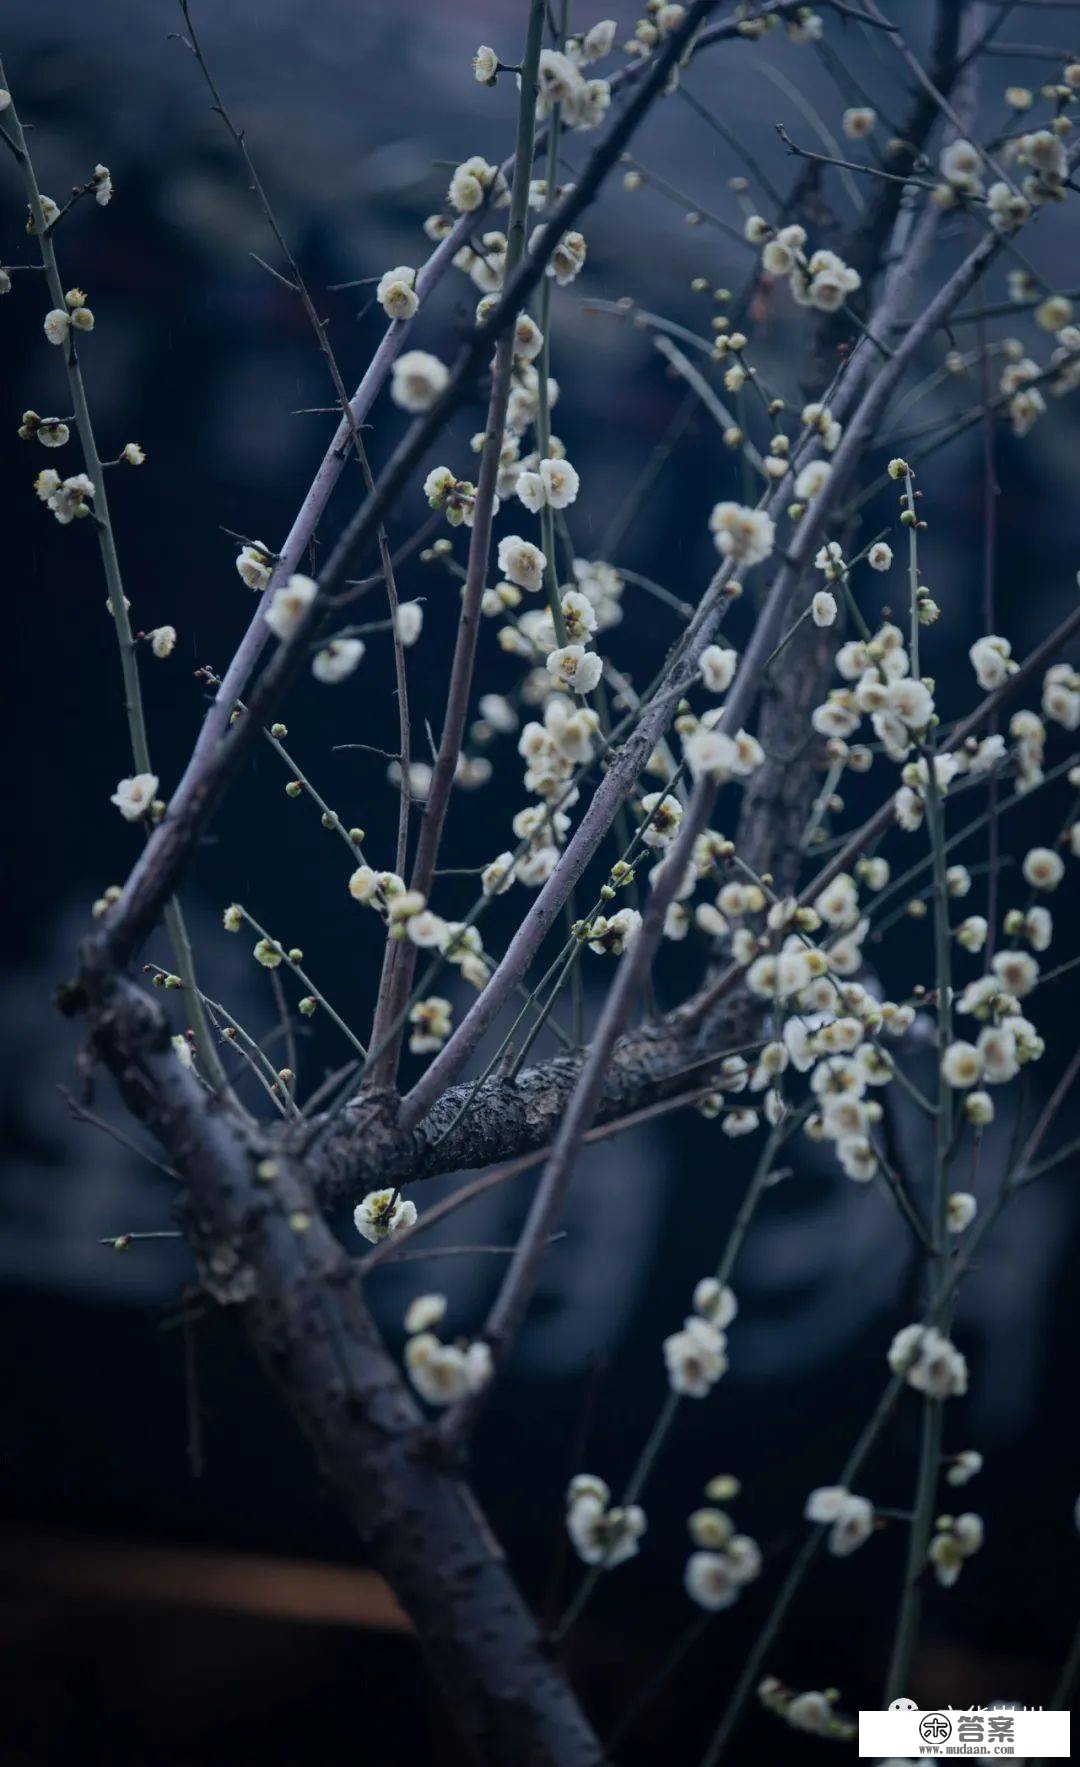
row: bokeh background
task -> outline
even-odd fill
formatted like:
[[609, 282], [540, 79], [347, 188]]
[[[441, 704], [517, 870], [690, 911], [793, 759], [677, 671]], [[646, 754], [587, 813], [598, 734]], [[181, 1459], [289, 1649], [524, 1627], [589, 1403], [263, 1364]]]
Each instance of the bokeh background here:
[[[5, 1150], [0, 1279], [10, 1392], [3, 1423], [3, 1759], [18, 1763], [290, 1763], [360, 1752], [367, 1763], [458, 1759], [413, 1647], [227, 1320], [198, 1304], [185, 1251], [166, 1240], [114, 1255], [102, 1235], [169, 1228], [172, 1186], [152, 1165], [72, 1116], [58, 1087], [78, 1092], [78, 1035], [51, 1007], [95, 897], [131, 863], [137, 838], [107, 803], [128, 762], [115, 652], [90, 524], [61, 530], [31, 495], [41, 457], [14, 437], [21, 409], [66, 411], [60, 358], [43, 343], [37, 279], [23, 275], [0, 313], [9, 642], [2, 1089]], [[8, 9], [3, 55], [45, 190], [58, 199], [104, 160], [118, 189], [110, 208], [78, 207], [59, 238], [64, 280], [88, 289], [99, 323], [83, 354], [102, 453], [140, 440], [150, 463], [109, 480], [135, 626], [177, 625], [177, 653], [144, 669], [153, 751], [165, 788], [176, 777], [203, 710], [196, 666], [223, 667], [251, 611], [226, 529], [279, 544], [327, 442], [332, 396], [298, 303], [251, 258], [274, 249], [167, 0]], [[732, 1369], [710, 1404], [688, 1406], [649, 1493], [646, 1550], [602, 1588], [570, 1647], [577, 1681], [604, 1724], [691, 1615], [681, 1584], [686, 1517], [716, 1471], [740, 1476], [739, 1521], [768, 1551], [769, 1572], [689, 1657], [669, 1699], [643, 1721], [627, 1759], [695, 1760], [772, 1594], [809, 1487], [832, 1478], [880, 1386], [888, 1336], [913, 1313], [916, 1274], [892, 1213], [800, 1145], [793, 1179], [772, 1194], [739, 1263]], [[422, 227], [459, 159], [509, 150], [515, 94], [476, 87], [468, 62], [482, 40], [513, 61], [524, 25], [521, 0], [392, 6], [368, 0], [196, 0], [194, 15], [210, 63], [318, 299], [350, 385], [381, 332], [368, 286], [329, 290], [424, 256]], [[562, 1487], [575, 1470], [623, 1479], [664, 1394], [659, 1345], [724, 1240], [751, 1157], [696, 1116], [679, 1116], [586, 1157], [539, 1304], [478, 1442], [477, 1487], [531, 1597], [555, 1617], [575, 1586], [562, 1539]], [[970, 1397], [949, 1410], [949, 1449], [978, 1446], [988, 1467], [964, 1499], [986, 1516], [988, 1544], [954, 1590], [929, 1596], [915, 1690], [928, 1700], [1048, 1699], [1080, 1598], [1075, 1456], [1077, 1171], [1068, 1165], [1022, 1194], [963, 1290], [956, 1332], [973, 1368]], [[618, 189], [587, 219], [587, 272], [555, 302], [556, 427], [587, 485], [571, 521], [577, 551], [591, 557], [684, 397], [643, 333], [588, 306], [623, 295], [699, 329], [708, 323], [691, 278], [740, 287], [748, 257], [716, 228], [687, 226], [684, 202]], [[277, 1022], [266, 976], [220, 928], [221, 905], [239, 898], [279, 937], [303, 944], [309, 970], [362, 1032], [378, 961], [376, 922], [348, 901], [340, 855], [269, 752], [256, 755], [206, 841], [184, 892], [207, 990], [263, 1037]], [[881, 37], [830, 24], [833, 64], [774, 38], [766, 57], [735, 47], [706, 57], [688, 80], [783, 189], [794, 176], [773, 124], [806, 140], [865, 92], [885, 116], [904, 114], [904, 84]], [[1076, 394], [1020, 441], [999, 430], [998, 624], [1021, 655], [1071, 606], [1076, 590]], [[796, 1686], [838, 1685], [847, 1710], [877, 1703], [904, 1543], [893, 1528], [848, 1563], [820, 1565], [770, 1665]], [[396, 745], [390, 649], [379, 636], [346, 688], [299, 690], [285, 713], [295, 754], [335, 808], [389, 858], [396, 807], [382, 757], [340, 744]], [[930, 520], [924, 572], [945, 612], [927, 642], [951, 711], [972, 703], [967, 647], [980, 628], [981, 445], [977, 429], [938, 456], [920, 479]], [[739, 482], [707, 416], [696, 417], [629, 525], [615, 559], [694, 600], [710, 569], [707, 510]], [[697, 204], [739, 225], [733, 155], [677, 100], [652, 116], [634, 152]], [[438, 720], [457, 597], [448, 575], [415, 561], [401, 570], [401, 595], [425, 598], [426, 630], [408, 660], [414, 731]], [[476, 1328], [494, 1277], [492, 1260], [451, 1257], [382, 1272], [373, 1302], [395, 1342], [405, 1300], [423, 1287], [447, 1291], [455, 1329]], [[980, 123], [1000, 125], [1004, 86], [1052, 77], [1047, 49], [1080, 47], [1080, 10], [1027, 7], [1001, 28], [1016, 53], [992, 62]], [[488, 789], [455, 798], [445, 863], [476, 865], [504, 846], [521, 797], [518, 761], [504, 740]], [[630, 591], [611, 653], [642, 682], [677, 630], [668, 609]], [[1075, 1041], [1074, 986], [1066, 979], [1037, 1002], [1049, 1049], [1023, 1105], [1034, 1115]], [[864, 1482], [879, 1503], [904, 1507], [911, 1485], [917, 1418], [907, 1406]], [[508, 1241], [531, 1181], [526, 1178], [433, 1234], [431, 1243]], [[414, 341], [449, 356], [476, 294], [455, 272], [425, 307]], [[1033, 232], [1031, 250], [1057, 288], [1080, 283], [1080, 239], [1069, 214]], [[763, 324], [761, 361], [790, 386], [800, 358], [792, 310], [782, 299]], [[887, 989], [926, 971], [923, 938], [903, 921], [875, 953]], [[1057, 832], [1068, 800], [1046, 793], [1008, 824], [1007, 856]], [[14, 166], [4, 158], [0, 188], [0, 257], [30, 260]], [[735, 1759], [772, 1747], [811, 1762], [825, 1749], [752, 1714]], [[301, 1075], [308, 1089], [347, 1056], [324, 1024], [301, 1033]], [[480, 410], [463, 412], [436, 456], [466, 472]], [[485, 686], [509, 687], [515, 674], [488, 627], [480, 651]], [[383, 398], [371, 414], [370, 450], [384, 459], [402, 422]], [[946, 385], [919, 408], [927, 422], [978, 397], [973, 382]], [[1004, 1110], [984, 1150], [985, 1183], [999, 1173], [1016, 1125]], [[919, 48], [931, 23], [928, 0], [892, 7]], [[1045, 356], [1046, 338], [1018, 318], [991, 327]], [[690, 981], [691, 953], [675, 950], [663, 985], [673, 999]], [[917, 1134], [902, 1126], [915, 1188], [930, 1168]], [[510, 935], [515, 894], [489, 920], [493, 948]], [[402, 541], [425, 514], [419, 491], [391, 530]], [[443, 912], [467, 907], [471, 883], [447, 879]], [[345, 481], [322, 539], [331, 537], [357, 492]], [[839, 180], [824, 191], [843, 223], [852, 197]], [[121, 1123], [103, 1083], [93, 1109]], [[1018, 899], [1015, 866], [1002, 876], [1003, 901]], [[606, 971], [585, 969], [589, 1004]], [[941, 263], [964, 246], [948, 227]], [[633, 8], [608, 6], [628, 33]], [[1072, 879], [1052, 904], [1060, 925]]]

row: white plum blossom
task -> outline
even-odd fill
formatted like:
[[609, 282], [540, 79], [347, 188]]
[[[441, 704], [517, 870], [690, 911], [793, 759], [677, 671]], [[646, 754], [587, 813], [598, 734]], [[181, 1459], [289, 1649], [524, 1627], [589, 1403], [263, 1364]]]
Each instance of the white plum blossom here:
[[757, 510], [728, 501], [715, 504], [711, 514], [709, 524], [718, 551], [737, 564], [751, 565], [762, 562], [770, 556], [775, 542], [775, 528], [771, 517], [762, 510]]
[[1023, 860], [1022, 871], [1026, 882], [1034, 889], [1045, 892], [1050, 892], [1057, 888], [1064, 874], [1064, 863], [1059, 854], [1046, 847], [1034, 847], [1028, 851]]
[[405, 1347], [404, 1362], [411, 1383], [424, 1401], [434, 1407], [445, 1407], [481, 1391], [491, 1378], [492, 1362], [489, 1346], [480, 1339], [465, 1347], [442, 1343], [431, 1329], [418, 1331], [409, 1337]]
[[599, 683], [603, 670], [601, 658], [594, 652], [588, 651], [580, 644], [570, 644], [551, 651], [547, 658], [546, 665], [549, 674], [557, 681], [583, 694], [592, 691]]
[[154, 629], [147, 635], [154, 657], [160, 660], [164, 660], [170, 656], [176, 645], [177, 635], [175, 627], [168, 624]]
[[702, 681], [708, 692], [718, 694], [726, 692], [733, 681], [738, 658], [735, 650], [722, 648], [714, 644], [708, 646], [703, 650], [699, 660], [699, 671]]
[[966, 1392], [968, 1376], [966, 1361], [955, 1345], [936, 1328], [913, 1323], [899, 1331], [893, 1339], [888, 1355], [889, 1366], [895, 1374], [903, 1374], [909, 1385], [929, 1397], [942, 1399], [952, 1396], [961, 1396]]
[[647, 1526], [646, 1514], [639, 1505], [611, 1506], [609, 1488], [603, 1480], [584, 1474], [571, 1479], [567, 1492], [567, 1530], [574, 1548], [583, 1562], [610, 1570], [636, 1555]]
[[326, 685], [336, 685], [350, 676], [358, 666], [365, 653], [365, 641], [355, 638], [341, 638], [332, 640], [317, 652], [312, 662], [312, 674], [316, 680]]
[[808, 1497], [804, 1511], [806, 1520], [829, 1527], [828, 1550], [835, 1556], [848, 1556], [864, 1543], [874, 1530], [874, 1507], [867, 1499], [853, 1494], [845, 1486], [817, 1487]]
[[810, 462], [801, 469], [796, 477], [794, 487], [796, 499], [800, 501], [811, 501], [824, 488], [832, 474], [833, 469], [831, 463], [820, 459]]
[[448, 191], [448, 202], [457, 213], [473, 213], [482, 206], [489, 191], [498, 190], [504, 183], [498, 170], [480, 156], [473, 156], [457, 167], [451, 180]]
[[1015, 671], [1017, 665], [1011, 660], [1011, 646], [1008, 640], [999, 636], [991, 635], [978, 640], [971, 646], [969, 654], [980, 687], [990, 692], [1004, 683], [1010, 673]]
[[414, 1224], [417, 1218], [417, 1210], [413, 1203], [405, 1199], [393, 1188], [369, 1192], [354, 1209], [354, 1225], [363, 1238], [375, 1244]]
[[407, 1334], [412, 1335], [426, 1331], [433, 1331], [442, 1321], [446, 1313], [447, 1303], [445, 1295], [435, 1293], [426, 1293], [415, 1297], [409, 1304], [404, 1315], [404, 1328]]
[[412, 318], [418, 310], [420, 302], [415, 289], [416, 270], [408, 266], [399, 266], [384, 273], [377, 285], [376, 298], [389, 318], [396, 320], [407, 320]]
[[141, 820], [151, 808], [159, 788], [159, 777], [151, 773], [142, 773], [120, 780], [109, 801], [117, 807], [124, 820], [133, 822]]
[[535, 591], [540, 589], [547, 562], [545, 555], [538, 547], [516, 535], [511, 535], [504, 538], [499, 544], [497, 557], [499, 570], [514, 584], [523, 589]]
[[262, 591], [268, 586], [275, 562], [274, 555], [259, 541], [247, 543], [241, 550], [236, 561], [236, 569], [241, 578], [248, 587], [256, 591]]
[[946, 1473], [946, 1482], [952, 1486], [959, 1487], [967, 1483], [981, 1471], [984, 1463], [982, 1454], [975, 1450], [965, 1450], [953, 1457]]
[[936, 1580], [942, 1587], [950, 1587], [956, 1582], [965, 1560], [979, 1551], [983, 1545], [984, 1532], [982, 1520], [978, 1515], [968, 1512], [957, 1517], [943, 1516], [938, 1518], [935, 1533], [929, 1544], [927, 1555], [928, 1561], [933, 1567]]
[[395, 630], [400, 643], [406, 648], [411, 647], [418, 639], [422, 630], [424, 614], [423, 605], [417, 601], [410, 601], [399, 604], [394, 617]]
[[445, 365], [434, 355], [420, 350], [410, 350], [397, 357], [392, 368], [391, 399], [403, 410], [412, 414], [424, 413], [431, 407], [447, 385], [449, 373]]
[[725, 1334], [709, 1321], [695, 1314], [686, 1319], [683, 1329], [664, 1339], [663, 1349], [671, 1390], [680, 1395], [703, 1399], [728, 1368]]
[[76, 474], [62, 480], [53, 469], [47, 468], [36, 476], [35, 491], [40, 500], [46, 504], [60, 525], [67, 526], [74, 520], [88, 517], [91, 512], [91, 501], [95, 494], [95, 486], [86, 473]]
[[317, 584], [310, 577], [300, 574], [293, 574], [285, 585], [275, 591], [263, 615], [265, 622], [280, 640], [285, 641], [291, 639], [300, 627], [317, 594]]

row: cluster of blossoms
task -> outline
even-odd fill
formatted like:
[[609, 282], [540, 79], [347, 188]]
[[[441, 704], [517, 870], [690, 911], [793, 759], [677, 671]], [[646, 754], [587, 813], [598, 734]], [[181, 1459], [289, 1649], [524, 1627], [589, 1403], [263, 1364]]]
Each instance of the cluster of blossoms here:
[[384, 273], [377, 284], [376, 298], [389, 319], [403, 321], [411, 319], [418, 311], [420, 303], [416, 288], [416, 270], [408, 266], [397, 266]]
[[755, 509], [730, 501], [722, 501], [715, 505], [710, 515], [709, 524], [717, 550], [735, 565], [749, 567], [765, 561], [772, 553], [775, 543], [775, 526], [770, 516], [763, 510]]
[[725, 1329], [737, 1315], [737, 1301], [733, 1292], [714, 1278], [704, 1278], [694, 1287], [693, 1311], [686, 1319], [682, 1328], [664, 1340], [663, 1351], [671, 1390], [683, 1396], [705, 1398], [728, 1368]]
[[952, 1341], [935, 1327], [915, 1323], [902, 1328], [895, 1334], [888, 1352], [888, 1364], [893, 1374], [902, 1375], [910, 1386], [929, 1398], [941, 1400], [966, 1394], [968, 1382], [968, 1371], [965, 1358]]
[[991, 226], [1002, 234], [1012, 233], [1024, 225], [1035, 208], [1047, 202], [1063, 200], [1069, 173], [1068, 160], [1061, 134], [1054, 129], [1042, 129], [1017, 136], [1004, 144], [1004, 158], [1025, 171], [1020, 185], [998, 177], [986, 189], [983, 178], [989, 162], [986, 154], [967, 138], [957, 138], [946, 146], [939, 157], [941, 181], [934, 194], [939, 205], [947, 209], [963, 201], [984, 202]]
[[762, 269], [771, 277], [787, 279], [792, 297], [798, 305], [829, 313], [837, 312], [861, 285], [861, 275], [830, 249], [819, 249], [808, 254], [806, 250], [808, 237], [805, 227], [795, 223], [776, 228], [760, 215], [749, 215], [744, 225], [744, 236], [750, 244], [761, 248]]
[[594, 1475], [580, 1474], [570, 1480], [566, 1495], [566, 1524], [569, 1537], [582, 1562], [609, 1570], [637, 1554], [648, 1523], [644, 1511], [639, 1505], [612, 1506], [610, 1489], [604, 1480]]
[[[832, 690], [826, 700], [812, 712], [812, 725], [819, 735], [844, 742], [858, 731], [864, 717], [869, 717], [875, 735], [889, 759], [902, 763], [929, 730], [936, 716], [932, 682], [912, 676], [910, 657], [902, 632], [893, 624], [885, 621], [869, 641], [852, 640], [839, 647], [836, 658], [837, 671], [848, 685]], [[844, 566], [841, 554], [824, 547], [818, 556], [817, 567], [841, 576]], [[915, 773], [907, 789], [915, 796], [921, 776]], [[896, 817], [901, 821], [899, 804]]]
[[20, 439], [28, 441], [36, 439], [45, 447], [54, 448], [64, 446], [69, 439], [70, 431], [67, 421], [54, 417], [42, 417], [34, 410], [27, 410], [23, 414], [18, 433]]
[[404, 1354], [405, 1367], [412, 1385], [426, 1403], [434, 1407], [445, 1407], [480, 1392], [491, 1378], [492, 1360], [489, 1346], [483, 1340], [444, 1342], [435, 1334], [446, 1313], [446, 1298], [440, 1294], [425, 1294], [416, 1297], [407, 1308], [404, 1321], [407, 1338]]
[[95, 316], [86, 303], [87, 297], [81, 289], [73, 288], [65, 294], [65, 308], [52, 309], [46, 315], [43, 325], [45, 336], [50, 343], [59, 347], [67, 341], [71, 332], [89, 332], [94, 328]]
[[[490, 971], [478, 928], [459, 921], [448, 921], [431, 911], [422, 892], [410, 889], [397, 873], [376, 870], [363, 863], [349, 877], [348, 888], [354, 900], [379, 912], [391, 939], [407, 939], [419, 949], [437, 951], [462, 974], [463, 979], [480, 991], [486, 984]], [[450, 1031], [450, 1004], [439, 996], [433, 996], [416, 1003], [409, 1014], [413, 1027], [410, 1046], [415, 1053], [429, 1053], [441, 1047]]]
[[[302, 627], [319, 590], [313, 578], [294, 572], [285, 584], [274, 591], [263, 617], [272, 632], [283, 642], [291, 640]], [[360, 638], [340, 637], [331, 640], [317, 652], [312, 661], [312, 673], [315, 679], [326, 685], [336, 685], [352, 674], [365, 654], [365, 644]]]
[[541, 51], [538, 68], [538, 93], [537, 116], [542, 119], [557, 105], [564, 123], [576, 131], [589, 131], [599, 127], [610, 105], [610, 84], [605, 78], [587, 78], [583, 70], [594, 62], [604, 59], [611, 51], [616, 28], [614, 20], [605, 20], [594, 26], [586, 33], [568, 40], [563, 51], [547, 49]]
[[875, 1526], [875, 1509], [867, 1498], [853, 1494], [844, 1486], [817, 1487], [808, 1497], [804, 1511], [805, 1518], [815, 1524], [828, 1527], [827, 1548], [834, 1556], [845, 1557], [857, 1550], [873, 1533]]
[[92, 514], [91, 502], [95, 494], [94, 484], [86, 474], [81, 472], [62, 480], [55, 470], [48, 468], [38, 474], [34, 486], [37, 495], [47, 506], [61, 525], [69, 525], [73, 520], [84, 518]]
[[748, 1535], [738, 1533], [730, 1516], [724, 1511], [714, 1507], [704, 1507], [693, 1512], [688, 1519], [689, 1534], [696, 1549], [689, 1557], [684, 1571], [684, 1587], [691, 1600], [710, 1613], [734, 1606], [745, 1587], [759, 1576], [762, 1568], [762, 1555], [757, 1542]]
[[955, 1517], [944, 1515], [937, 1518], [934, 1534], [928, 1549], [928, 1560], [940, 1585], [950, 1587], [956, 1582], [965, 1561], [981, 1549], [984, 1538], [984, 1526], [980, 1516], [970, 1511]]

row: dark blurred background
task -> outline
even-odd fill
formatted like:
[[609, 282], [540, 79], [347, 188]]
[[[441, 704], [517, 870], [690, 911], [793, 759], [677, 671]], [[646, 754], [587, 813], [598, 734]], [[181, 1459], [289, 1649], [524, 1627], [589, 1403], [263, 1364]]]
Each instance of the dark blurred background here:
[[[18, 1763], [284, 1763], [360, 1752], [369, 1763], [458, 1759], [410, 1638], [250, 1362], [233, 1322], [199, 1305], [186, 1253], [168, 1240], [113, 1254], [101, 1236], [169, 1228], [173, 1187], [152, 1165], [70, 1114], [58, 1087], [79, 1091], [77, 1035], [50, 1006], [96, 895], [125, 874], [139, 838], [107, 802], [129, 759], [113, 637], [91, 525], [58, 528], [30, 490], [46, 458], [14, 437], [22, 408], [66, 412], [60, 357], [43, 343], [38, 281], [23, 275], [0, 311], [5, 415], [1, 428], [14, 660], [8, 718], [3, 1107], [6, 1154], [0, 1282], [11, 1389], [3, 1427], [3, 1759]], [[64, 282], [86, 288], [99, 323], [83, 354], [102, 454], [138, 439], [149, 465], [109, 476], [135, 627], [177, 626], [177, 653], [143, 668], [155, 765], [168, 792], [203, 710], [196, 665], [223, 667], [251, 611], [225, 528], [279, 545], [328, 440], [330, 390], [297, 302], [251, 258], [274, 250], [167, 0], [8, 10], [3, 55], [45, 190], [59, 200], [104, 160], [118, 189], [111, 207], [78, 206], [58, 237]], [[686, 1518], [715, 1472], [742, 1479], [736, 1517], [767, 1551], [767, 1574], [690, 1656], [669, 1699], [641, 1722], [629, 1759], [696, 1760], [783, 1570], [806, 1491], [833, 1478], [881, 1385], [889, 1335], [913, 1314], [916, 1273], [888, 1206], [799, 1144], [794, 1178], [771, 1195], [739, 1263], [731, 1371], [710, 1403], [688, 1404], [650, 1490], [643, 1554], [604, 1583], [569, 1649], [579, 1685], [603, 1726], [692, 1614], [681, 1586]], [[524, 26], [520, 3], [195, 2], [207, 57], [318, 299], [350, 386], [381, 332], [369, 288], [327, 289], [425, 256], [421, 220], [439, 206], [450, 166], [476, 151], [501, 160], [509, 145], [515, 94], [476, 87], [468, 62], [481, 40], [514, 61]], [[497, 1393], [478, 1445], [477, 1487], [530, 1597], [556, 1617], [576, 1583], [562, 1543], [562, 1487], [583, 1467], [620, 1486], [664, 1395], [659, 1346], [722, 1245], [753, 1155], [692, 1114], [653, 1126], [587, 1156], [512, 1382]], [[1070, 1520], [1076, 1485], [1075, 1164], [1024, 1191], [963, 1290], [956, 1332], [973, 1368], [969, 1398], [948, 1408], [949, 1450], [978, 1446], [988, 1465], [959, 1503], [985, 1515], [988, 1543], [952, 1591], [930, 1594], [915, 1689], [926, 1701], [1048, 1700], [1080, 1598], [1080, 1547]], [[586, 306], [622, 295], [700, 329], [708, 322], [690, 279], [741, 286], [747, 255], [656, 192], [617, 188], [587, 220], [588, 269], [555, 303], [554, 372], [565, 390], [553, 420], [586, 484], [571, 524], [577, 552], [595, 557], [605, 528], [683, 400], [645, 335]], [[207, 839], [184, 895], [206, 989], [261, 1037], [277, 1022], [266, 976], [220, 928], [221, 907], [236, 898], [290, 944], [360, 1032], [378, 965], [377, 923], [348, 900], [342, 856], [269, 751], [257, 754]], [[1022, 656], [1073, 603], [1078, 455], [1075, 394], [1019, 442], [999, 429], [998, 625]], [[772, 125], [806, 139], [865, 91], [886, 115], [904, 114], [905, 89], [881, 37], [829, 23], [837, 65], [773, 37], [768, 54], [711, 53], [687, 79], [784, 188], [793, 177]], [[797, 1687], [838, 1685], [847, 1710], [878, 1703], [904, 1544], [894, 1527], [848, 1562], [820, 1565], [769, 1665]], [[285, 714], [295, 755], [331, 803], [389, 863], [397, 803], [379, 756], [334, 744], [396, 745], [390, 649], [378, 636], [347, 687], [298, 691]], [[975, 429], [926, 468], [924, 575], [945, 611], [926, 643], [950, 712], [973, 702], [967, 648], [981, 628], [982, 445]], [[707, 509], [739, 484], [708, 417], [695, 417], [614, 559], [694, 600], [710, 571]], [[635, 153], [698, 204], [740, 224], [731, 153], [673, 100], [652, 116]], [[411, 1294], [444, 1289], [454, 1331], [477, 1328], [493, 1281], [492, 1260], [447, 1258], [385, 1269], [372, 1299], [394, 1343]], [[401, 570], [400, 594], [426, 598], [426, 629], [408, 660], [414, 731], [438, 719], [457, 596], [446, 574], [415, 561]], [[444, 862], [472, 865], [501, 849], [521, 798], [518, 758], [503, 738], [490, 787], [455, 799]], [[628, 590], [611, 655], [641, 683], [677, 630], [664, 606]], [[1038, 995], [1034, 1015], [1050, 1046], [1022, 1101], [1032, 1119], [1067, 1059], [1076, 1024], [1069, 980]], [[918, 1410], [909, 1403], [861, 1484], [882, 1506], [907, 1506]], [[422, 1243], [509, 1240], [532, 1180], [523, 1178]], [[453, 272], [423, 311], [413, 340], [448, 357], [476, 292]], [[1070, 212], [1033, 232], [1031, 249], [1057, 288], [1078, 283], [1080, 245]], [[903, 921], [873, 954], [888, 990], [926, 972], [925, 935]], [[788, 388], [799, 371], [797, 324], [781, 298], [762, 328], [761, 361]], [[1051, 790], [1010, 818], [1006, 854], [1057, 835], [1068, 797]], [[992, 61], [981, 126], [999, 126], [1005, 85], [1053, 77], [1036, 53]], [[1002, 37], [1080, 46], [1079, 12], [1029, 10]], [[771, 1748], [811, 1762], [823, 1749], [752, 1713], [735, 1759]], [[325, 1023], [301, 1032], [301, 1082], [308, 1090], [348, 1055]], [[13, 164], [4, 164], [0, 257], [30, 261]], [[980, 1185], [999, 1175], [1014, 1132], [1015, 1097], [987, 1137]], [[477, 408], [461, 414], [436, 457], [467, 473]], [[484, 686], [509, 689], [517, 673], [488, 628], [481, 641]], [[384, 397], [372, 412], [371, 453], [384, 458], [402, 423]], [[928, 420], [979, 397], [971, 377], [919, 407]], [[1048, 339], [1020, 317], [992, 328], [1046, 360]], [[920, 49], [931, 17], [925, 0], [892, 7]], [[675, 947], [665, 968], [671, 998], [691, 983], [692, 951]], [[487, 920], [499, 950], [522, 902], [516, 891]], [[473, 884], [448, 879], [436, 906], [464, 912]], [[912, 1185], [923, 1185], [929, 1152], [905, 1130]], [[404, 540], [425, 512], [419, 490], [391, 536]], [[848, 222], [851, 193], [830, 182], [827, 198]], [[356, 494], [345, 480], [323, 543]], [[1001, 882], [1006, 906], [1022, 897], [1014, 866]], [[102, 1084], [92, 1108], [123, 1124]], [[1050, 904], [1062, 924], [1072, 877]], [[942, 263], [964, 244], [947, 226]]]

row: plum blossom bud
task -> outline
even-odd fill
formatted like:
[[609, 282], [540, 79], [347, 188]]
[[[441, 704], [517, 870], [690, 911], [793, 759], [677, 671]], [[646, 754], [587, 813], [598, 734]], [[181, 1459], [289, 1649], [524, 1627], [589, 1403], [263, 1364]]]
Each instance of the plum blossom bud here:
[[953, 1457], [946, 1473], [946, 1482], [953, 1487], [963, 1486], [981, 1471], [984, 1463], [982, 1454], [974, 1450], [965, 1450]]
[[399, 605], [395, 617], [395, 630], [400, 643], [407, 648], [413, 645], [420, 635], [423, 623], [424, 611], [422, 604], [416, 601], [409, 601]]
[[973, 1193], [966, 1191], [955, 1191], [947, 1198], [946, 1223], [948, 1232], [955, 1235], [964, 1231], [974, 1219], [977, 1212], [977, 1200]]
[[869, 107], [853, 107], [844, 111], [842, 119], [842, 130], [846, 137], [853, 140], [863, 139], [871, 133], [877, 120], [875, 111]]

